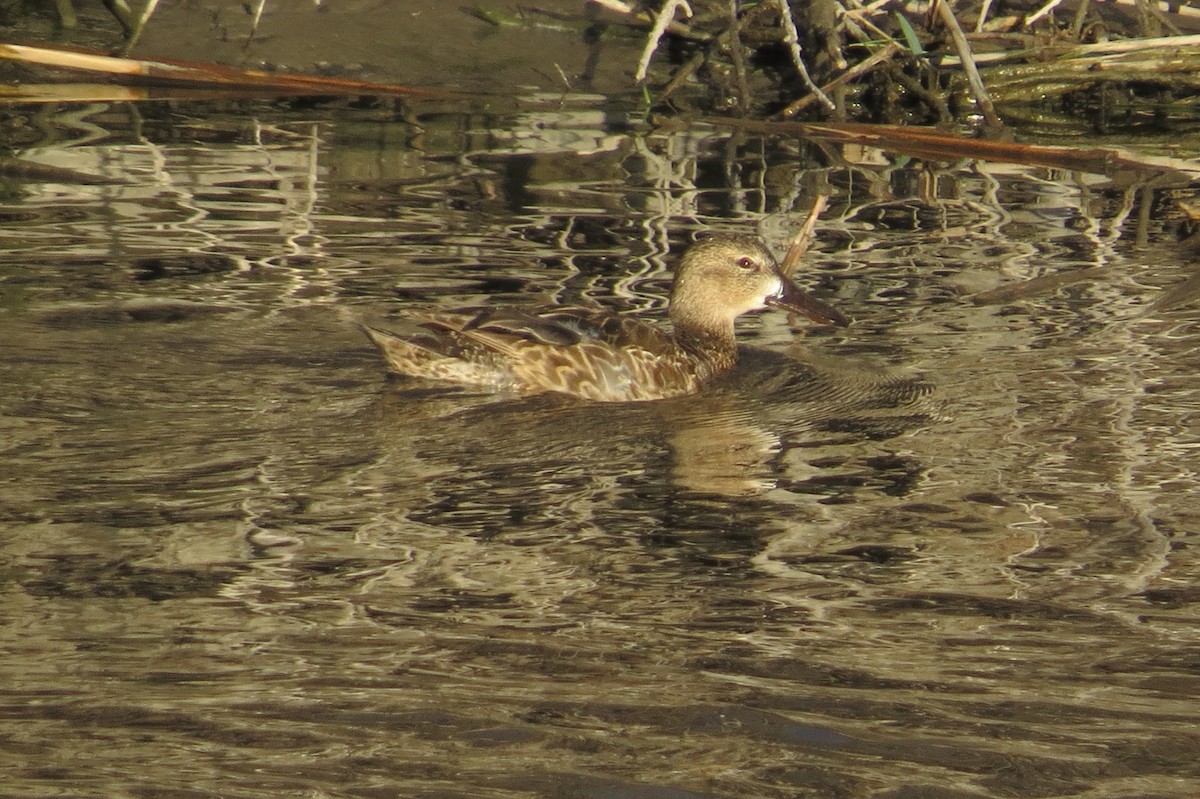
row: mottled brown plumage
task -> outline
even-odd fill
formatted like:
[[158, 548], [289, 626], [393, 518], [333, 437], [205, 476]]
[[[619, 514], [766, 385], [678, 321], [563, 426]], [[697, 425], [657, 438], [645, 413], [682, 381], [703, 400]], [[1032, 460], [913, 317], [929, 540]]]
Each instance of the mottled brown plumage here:
[[405, 375], [479, 385], [527, 393], [555, 391], [594, 401], [636, 401], [662, 399], [696, 393], [705, 382], [733, 368], [738, 360], [733, 321], [741, 314], [771, 305], [802, 313], [822, 323], [846, 324], [843, 315], [803, 293], [781, 274], [775, 259], [757, 237], [719, 235], [698, 241], [686, 252], [676, 273], [669, 310], [671, 331], [625, 316], [587, 308], [558, 307], [534, 312], [489, 308], [465, 314], [438, 314], [423, 320], [432, 334], [404, 337], [368, 326], [365, 331], [384, 354], [392, 370]]

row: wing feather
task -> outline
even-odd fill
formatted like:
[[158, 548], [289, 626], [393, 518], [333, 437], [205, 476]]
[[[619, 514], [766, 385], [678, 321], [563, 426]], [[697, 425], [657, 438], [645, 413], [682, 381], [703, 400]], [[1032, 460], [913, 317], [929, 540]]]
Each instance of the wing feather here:
[[[431, 330], [447, 333], [458, 343], [453, 348], [465, 353], [476, 352], [471, 360], [486, 362], [493, 371], [501, 360], [511, 376], [531, 389], [557, 391], [599, 401], [625, 401], [691, 393], [697, 389], [701, 378], [669, 332], [649, 324], [594, 308], [557, 307], [540, 311], [497, 309], [429, 316], [422, 323]], [[480, 357], [481, 352], [491, 353], [491, 357]]]

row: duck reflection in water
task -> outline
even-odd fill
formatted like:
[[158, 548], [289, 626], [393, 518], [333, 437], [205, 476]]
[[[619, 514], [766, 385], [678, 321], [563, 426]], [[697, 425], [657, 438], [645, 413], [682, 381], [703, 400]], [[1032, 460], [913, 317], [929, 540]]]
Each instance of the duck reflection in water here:
[[491, 308], [459, 314], [434, 314], [421, 320], [430, 333], [406, 337], [372, 327], [364, 328], [394, 371], [403, 375], [488, 387], [525, 394], [556, 392], [594, 401], [615, 402], [657, 400], [694, 394], [713, 379], [733, 370], [738, 358], [734, 322], [745, 313], [773, 306], [798, 313], [824, 324], [847, 325], [845, 316], [797, 288], [781, 271], [774, 257], [758, 237], [741, 235], [715, 235], [698, 241], [685, 252], [675, 276], [669, 304], [670, 331], [636, 319], [590, 308], [560, 307], [533, 312]]

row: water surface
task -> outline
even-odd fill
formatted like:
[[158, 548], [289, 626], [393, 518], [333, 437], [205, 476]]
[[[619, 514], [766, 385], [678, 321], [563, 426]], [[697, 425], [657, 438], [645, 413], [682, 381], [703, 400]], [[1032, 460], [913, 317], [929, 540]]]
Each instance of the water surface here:
[[[924, 164], [873, 154], [846, 160], [805, 142], [738, 137], [713, 129], [647, 135], [627, 112], [593, 97], [533, 98], [505, 111], [364, 103], [64, 106], [39, 113], [46, 135], [18, 155], [59, 171], [8, 179], [0, 212], [0, 434], [2, 770], [11, 796], [680, 797], [1193, 797], [1200, 789], [1197, 447], [1200, 437], [1200, 320], [1178, 186], [1148, 189], [1128, 175], [1098, 176], [972, 163]], [[800, 282], [856, 320], [846, 331], [795, 326], [778, 314], [744, 320], [740, 371], [696, 398], [627, 406], [503, 396], [388, 378], [357, 322], [387, 323], [415, 308], [591, 301], [661, 320], [674, 254], [700, 230], [759, 231], [780, 252], [818, 191], [833, 197]]]

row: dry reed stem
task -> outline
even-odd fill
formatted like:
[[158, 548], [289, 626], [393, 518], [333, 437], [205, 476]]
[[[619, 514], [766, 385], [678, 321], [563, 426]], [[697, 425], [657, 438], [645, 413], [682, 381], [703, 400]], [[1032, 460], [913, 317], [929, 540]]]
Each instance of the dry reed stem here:
[[836, 110], [836, 105], [815, 83], [809, 74], [803, 58], [797, 29], [787, 0], [775, 0], [778, 6], [784, 33], [783, 41], [788, 47], [793, 62], [802, 80], [812, 93], [815, 98], [832, 111]]
[[682, 9], [685, 18], [690, 18], [694, 15], [687, 0], [669, 0], [655, 17], [653, 26], [649, 35], [635, 74], [635, 80], [639, 82], [644, 81], [646, 77], [650, 61], [677, 9]]
[[996, 112], [991, 99], [975, 64], [970, 46], [962, 29], [959, 25], [949, 4], [949, 0], [937, 0], [937, 9], [940, 18], [947, 28], [960, 58], [965, 73], [982, 115], [989, 126], [996, 128], [1002, 127], [1002, 123]]
[[[823, 88], [823, 92], [829, 92], [855, 79], [895, 56], [901, 49], [897, 42], [891, 41], [883, 48], [828, 83]], [[782, 118], [790, 118], [801, 110], [817, 100], [817, 94], [810, 94], [797, 100], [790, 104], [779, 113]]]
[[737, 12], [738, 0], [729, 0], [729, 26], [727, 30], [730, 41], [730, 52], [737, 84], [738, 98], [738, 108], [743, 113], [749, 112], [751, 101], [751, 92], [747, 76], [740, 35], [740, 25]]
[[[1039, 20], [1050, 13], [1060, 5], [1064, 0], [1049, 0], [1040, 8], [1024, 20], [1024, 25], [1031, 26]], [[1084, 0], [1085, 5], [1088, 0]]]
[[588, 1], [612, 11], [624, 14], [633, 14], [636, 10], [634, 6], [628, 3], [623, 2], [620, 0], [588, 0]]
[[814, 199], [805, 222], [793, 237], [786, 254], [780, 266], [781, 272], [786, 276], [790, 276], [795, 270], [812, 242], [817, 221], [828, 205], [828, 195], [818, 195]]
[[474, 96], [457, 91], [329, 78], [318, 76], [271, 73], [259, 70], [243, 69], [216, 64], [180, 60], [123, 58], [77, 48], [20, 45], [0, 43], [0, 59], [65, 69], [117, 76], [128, 82], [139, 83], [152, 82], [177, 86], [182, 85], [232, 91], [257, 91], [261, 93], [289, 95], [334, 94], [338, 95], [357, 94], [408, 95], [440, 99], [467, 99]]

